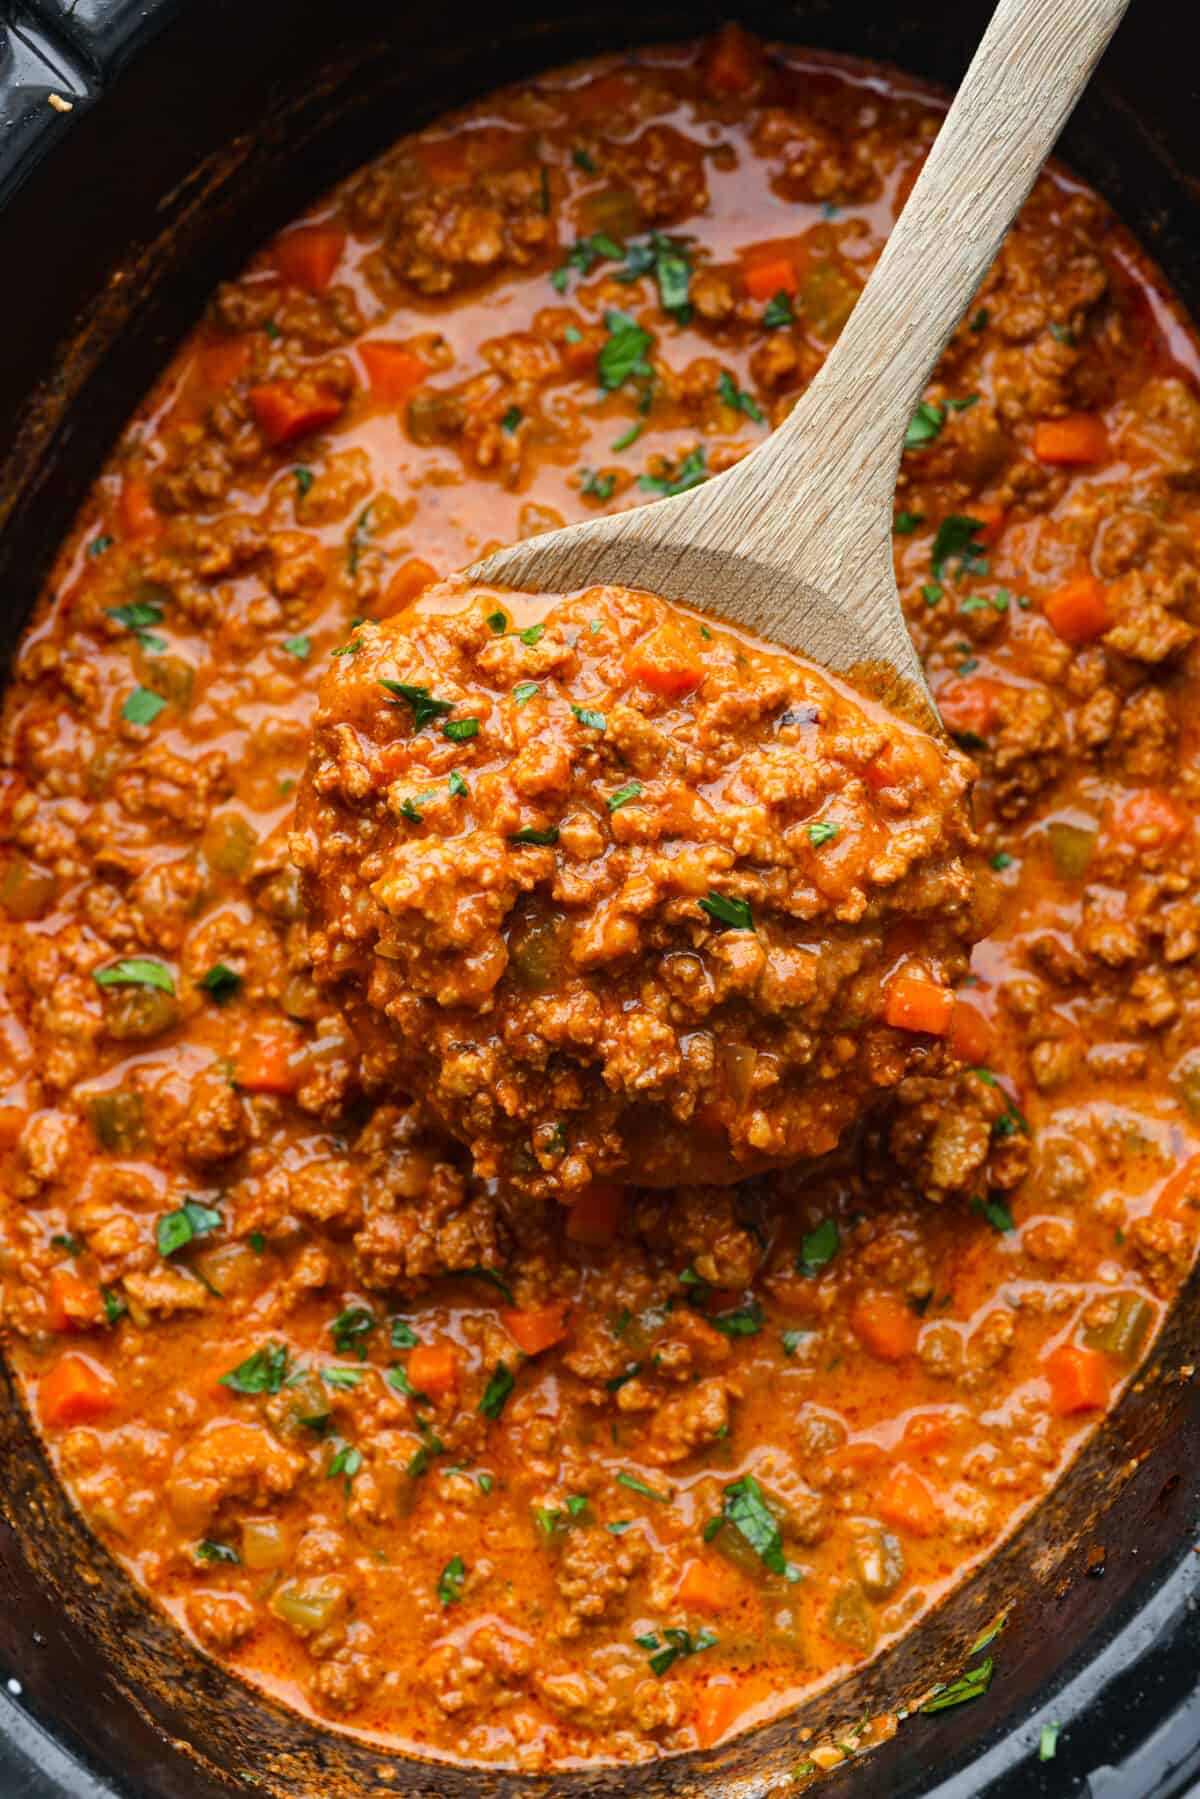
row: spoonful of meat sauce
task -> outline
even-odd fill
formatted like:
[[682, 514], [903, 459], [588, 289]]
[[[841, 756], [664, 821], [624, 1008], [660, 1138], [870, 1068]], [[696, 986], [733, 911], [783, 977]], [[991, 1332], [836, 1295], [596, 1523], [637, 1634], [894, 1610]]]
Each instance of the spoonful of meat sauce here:
[[596, 1199], [605, 1181], [729, 1180], [832, 1150], [843, 1130], [908, 1073], [939, 1066], [974, 928], [968, 758], [811, 663], [643, 592], [601, 586], [559, 600], [517, 595], [460, 580], [429, 589], [406, 615], [359, 628], [324, 680], [292, 850], [307, 879], [314, 977], [347, 1005], [371, 1085], [416, 1095], [472, 1151], [478, 1171], [540, 1196]]

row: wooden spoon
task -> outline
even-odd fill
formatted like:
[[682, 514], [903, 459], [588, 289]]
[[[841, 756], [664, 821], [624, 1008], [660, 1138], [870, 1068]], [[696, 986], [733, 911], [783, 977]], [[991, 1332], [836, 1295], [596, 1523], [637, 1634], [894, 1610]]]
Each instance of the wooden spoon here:
[[568, 593], [596, 583], [630, 586], [696, 605], [839, 672], [856, 676], [892, 705], [932, 704], [902, 613], [893, 567], [893, 496], [904, 434], [937, 359], [964, 312], [1130, 0], [1001, 0], [906, 205], [863, 292], [824, 365], [788, 418], [733, 469], [682, 495], [545, 534], [500, 550], [468, 569], [471, 579], [532, 592]]

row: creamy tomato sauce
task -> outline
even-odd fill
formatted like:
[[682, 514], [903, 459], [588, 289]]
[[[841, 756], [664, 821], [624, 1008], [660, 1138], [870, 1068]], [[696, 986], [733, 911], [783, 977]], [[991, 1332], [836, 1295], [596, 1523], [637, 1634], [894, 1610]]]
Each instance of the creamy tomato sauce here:
[[1200, 427], [1193, 338], [1160, 280], [1096, 197], [1062, 175], [1044, 175], [945, 355], [909, 433], [896, 502], [896, 563], [909, 620], [948, 726], [981, 772], [974, 801], [995, 919], [948, 1003], [915, 986], [895, 1022], [930, 1052], [867, 1127], [817, 1163], [731, 1187], [586, 1185], [567, 1208], [474, 1175], [468, 1155], [415, 1105], [373, 1089], [352, 1018], [315, 978], [301, 880], [287, 847], [323, 669], [366, 619], [385, 627], [423, 587], [501, 541], [706, 479], [761, 438], [821, 366], [937, 129], [938, 106], [873, 70], [758, 45], [732, 31], [713, 42], [587, 65], [510, 90], [399, 146], [346, 183], [218, 293], [99, 478], [16, 659], [2, 717], [0, 1247], [6, 1343], [57, 1468], [100, 1540], [212, 1655], [326, 1723], [435, 1756], [537, 1768], [648, 1758], [714, 1742], [790, 1705], [907, 1631], [1043, 1494], [1137, 1366], [1192, 1259], [1200, 1183], [1196, 724]]

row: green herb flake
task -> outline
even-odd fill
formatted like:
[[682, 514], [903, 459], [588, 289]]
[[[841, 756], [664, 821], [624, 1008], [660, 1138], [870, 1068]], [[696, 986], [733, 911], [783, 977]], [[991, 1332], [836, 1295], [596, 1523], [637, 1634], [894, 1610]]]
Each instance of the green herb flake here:
[[644, 791], [643, 784], [634, 778], [624, 784], [607, 798], [607, 806], [610, 812], [615, 812], [631, 802], [641, 797]]
[[220, 1383], [240, 1394], [276, 1394], [281, 1390], [289, 1368], [289, 1352], [283, 1343], [271, 1342], [262, 1347], [231, 1371], [220, 1377]]
[[89, 557], [96, 558], [103, 555], [112, 547], [114, 540], [111, 535], [101, 534], [93, 538], [87, 545], [87, 553]]
[[699, 445], [681, 460], [673, 475], [663, 476], [642, 475], [638, 484], [642, 490], [663, 497], [669, 497], [682, 493], [700, 485], [707, 479], [706, 450], [705, 445]]
[[801, 1349], [814, 1333], [797, 1329], [789, 1329], [781, 1332], [781, 1345], [786, 1356], [792, 1357]]
[[326, 1471], [326, 1479], [336, 1479], [339, 1475], [344, 1477], [346, 1493], [349, 1494], [353, 1480], [363, 1466], [363, 1459], [361, 1451], [353, 1445], [345, 1444], [335, 1451]]
[[155, 1232], [156, 1244], [160, 1256], [167, 1259], [195, 1239], [209, 1234], [222, 1226], [221, 1212], [196, 1201], [187, 1200], [180, 1208], [160, 1216], [156, 1222]]
[[529, 647], [533, 647], [539, 642], [545, 631], [545, 622], [538, 622], [522, 629], [517, 634], [521, 643]]
[[611, 447], [614, 452], [620, 452], [632, 446], [640, 436], [644, 427], [644, 421], [638, 419], [614, 440]]
[[786, 290], [780, 289], [768, 303], [762, 316], [762, 325], [769, 330], [774, 330], [794, 325], [795, 318], [791, 296]]
[[535, 681], [524, 681], [515, 685], [512, 691], [513, 700], [518, 707], [523, 706], [539, 691], [539, 684]]
[[455, 1555], [445, 1564], [437, 1584], [437, 1595], [443, 1608], [448, 1608], [462, 1599], [462, 1589], [466, 1574], [466, 1568], [461, 1555]]
[[51, 1236], [50, 1241], [51, 1246], [62, 1249], [66, 1254], [72, 1257], [77, 1257], [83, 1253], [84, 1245], [80, 1240], [68, 1233], [58, 1233]]
[[93, 970], [93, 978], [100, 987], [136, 986], [153, 988], [172, 995], [176, 992], [174, 977], [169, 969], [161, 962], [153, 958], [136, 957], [123, 959], [107, 967]]
[[314, 480], [313, 470], [305, 466], [297, 466], [292, 471], [296, 486], [298, 498], [302, 500], [306, 498], [312, 487]]
[[586, 467], [580, 470], [581, 478], [581, 492], [584, 496], [606, 502], [611, 498], [615, 489], [616, 477], [612, 472], [599, 472]]
[[701, 1628], [694, 1637], [688, 1629], [680, 1627], [668, 1627], [661, 1632], [666, 1645], [659, 1648], [657, 1635], [652, 1633], [634, 1638], [638, 1646], [656, 1651], [649, 1658], [649, 1668], [660, 1679], [679, 1659], [692, 1656], [716, 1645], [719, 1640], [715, 1633], [706, 1627]]
[[581, 147], [574, 147], [571, 152], [573, 165], [587, 174], [595, 174], [597, 170], [596, 164], [591, 155]]
[[219, 1005], [223, 1005], [238, 992], [242, 984], [242, 977], [234, 970], [219, 962], [212, 965], [196, 984], [198, 988], [204, 991]]
[[392, 696], [408, 705], [412, 709], [414, 729], [418, 731], [433, 720], [448, 715], [453, 709], [453, 703], [432, 696], [428, 687], [422, 684], [413, 684], [380, 678], [378, 684]]
[[461, 1271], [462, 1277], [476, 1279], [489, 1285], [496, 1289], [510, 1306], [515, 1305], [514, 1295], [509, 1284], [499, 1270], [489, 1266], [476, 1264]]
[[118, 1323], [121, 1318], [127, 1314], [127, 1305], [111, 1288], [101, 1284], [100, 1291], [104, 1307], [106, 1324], [111, 1327]]
[[607, 727], [606, 717], [602, 712], [592, 709], [576, 706], [572, 704], [571, 711], [580, 724], [587, 728], [601, 732], [605, 732]]
[[400, 1349], [417, 1347], [420, 1338], [406, 1319], [400, 1316], [395, 1316], [390, 1321], [390, 1341], [393, 1348]]
[[747, 1474], [724, 1489], [722, 1518], [725, 1523], [735, 1529], [759, 1556], [767, 1570], [793, 1583], [801, 1578], [800, 1571], [787, 1561], [783, 1549], [779, 1524], [766, 1502], [762, 1489], [752, 1475]]
[[286, 653], [299, 660], [304, 661], [308, 659], [312, 651], [312, 640], [307, 634], [301, 634], [284, 639], [281, 646]]
[[1038, 1758], [1041, 1763], [1055, 1760], [1061, 1727], [1057, 1722], [1050, 1722], [1043, 1726], [1040, 1732], [1038, 1751]]
[[329, 1324], [335, 1350], [340, 1354], [354, 1354], [360, 1362], [366, 1360], [366, 1340], [378, 1326], [378, 1321], [368, 1307], [354, 1306], [341, 1311]]
[[508, 616], [503, 610], [498, 609], [486, 616], [486, 622], [495, 635], [504, 635], [508, 628]]
[[337, 1366], [329, 1366], [321, 1370], [321, 1377], [328, 1385], [336, 1390], [351, 1390], [360, 1385], [365, 1376], [366, 1370], [359, 1368], [349, 1368]]
[[755, 930], [750, 904], [745, 900], [720, 894], [713, 889], [706, 896], [698, 901], [699, 907], [715, 922], [732, 929]]
[[509, 434], [515, 433], [523, 419], [524, 415], [521, 409], [514, 404], [507, 409], [500, 421], [502, 429]]
[[371, 527], [371, 506], [367, 505], [359, 516], [355, 523], [351, 533], [348, 551], [348, 572], [352, 577], [356, 574], [362, 554], [369, 539]]
[[248, 1234], [247, 1241], [253, 1252], [259, 1256], [265, 1254], [266, 1242], [264, 1234], [260, 1231], [254, 1231]]
[[498, 1362], [495, 1367], [487, 1383], [477, 1409], [485, 1417], [492, 1420], [498, 1420], [515, 1386], [514, 1377], [504, 1362]]
[[240, 1557], [234, 1548], [226, 1544], [211, 1540], [203, 1540], [196, 1545], [195, 1553], [197, 1560], [206, 1563], [220, 1563], [236, 1565], [240, 1562]]
[[559, 840], [559, 832], [557, 827], [550, 827], [543, 829], [527, 827], [509, 834], [508, 841], [515, 845], [541, 846], [546, 847], [556, 845]]
[[657, 1490], [636, 1476], [621, 1470], [615, 1476], [616, 1483], [633, 1492], [661, 1503], [669, 1503], [669, 1496]]
[[448, 779], [448, 790], [453, 797], [467, 797], [469, 793], [469, 786], [462, 774], [457, 770], [451, 770]]
[[937, 528], [931, 552], [932, 571], [936, 580], [942, 580], [946, 562], [957, 561], [963, 573], [987, 576], [988, 566], [983, 554], [983, 545], [976, 540], [976, 534], [984, 528], [983, 522], [968, 515], [951, 514], [941, 521]]
[[597, 366], [600, 388], [606, 392], [614, 392], [632, 378], [651, 380], [654, 372], [645, 355], [652, 343], [652, 335], [627, 315], [615, 309], [608, 309], [603, 318], [609, 336], [599, 352]]
[[903, 510], [894, 515], [893, 526], [893, 534], [904, 536], [913, 534], [924, 521], [924, 515], [909, 511]]
[[131, 632], [144, 652], [153, 654], [160, 653], [167, 648], [166, 641], [154, 633], [151, 627], [161, 624], [163, 617], [163, 607], [156, 601], [139, 601], [105, 608], [105, 614], [124, 629]]
[[932, 403], [922, 402], [917, 408], [907, 428], [904, 440], [904, 450], [922, 448], [935, 441], [941, 432], [945, 419], [945, 408]]
[[1014, 859], [1012, 855], [1004, 851], [998, 851], [990, 860], [990, 865], [994, 870], [1001, 872], [1013, 865]]
[[1048, 326], [1049, 333], [1057, 343], [1067, 346], [1073, 346], [1076, 340], [1069, 328], [1057, 321], [1051, 321]]
[[979, 1698], [986, 1692], [992, 1676], [993, 1662], [990, 1656], [977, 1666], [963, 1674], [960, 1678], [936, 1693], [919, 1708], [923, 1714], [933, 1714]]
[[979, 332], [986, 328], [990, 317], [989, 309], [980, 307], [970, 320], [970, 330]]
[[999, 1234], [1006, 1235], [1015, 1231], [1016, 1225], [1008, 1205], [993, 1197], [985, 1201], [978, 1197], [971, 1202], [971, 1209], [986, 1220], [991, 1227]]
[[944, 595], [944, 587], [939, 583], [922, 584], [921, 591], [925, 603], [931, 607], [937, 605]]
[[584, 276], [588, 275], [596, 261], [603, 259], [618, 261], [624, 256], [621, 246], [605, 233], [595, 233], [590, 236], [579, 239], [568, 253], [563, 263], [553, 271], [550, 277], [551, 283], [559, 293], [565, 293], [571, 271]]
[[836, 839], [839, 831], [838, 825], [828, 821], [817, 821], [808, 825], [806, 833], [811, 844], [815, 847], [819, 847]]
[[722, 371], [717, 383], [717, 392], [722, 404], [742, 413], [758, 424], [765, 422], [765, 414], [750, 394], [739, 388], [731, 375], [726, 371]]
[[797, 1272], [806, 1278], [816, 1278], [820, 1273], [837, 1254], [840, 1247], [840, 1230], [835, 1219], [826, 1219], [803, 1237], [796, 1263]]
[[451, 719], [444, 722], [442, 728], [443, 734], [447, 740], [454, 742], [469, 741], [478, 735], [480, 728], [480, 720], [474, 716], [460, 719]]
[[761, 1305], [756, 1301], [752, 1301], [735, 1310], [708, 1316], [707, 1322], [716, 1330], [727, 1337], [735, 1338], [758, 1334], [763, 1329], [764, 1315]]
[[164, 698], [151, 690], [139, 685], [134, 688], [125, 699], [121, 709], [121, 716], [124, 721], [137, 726], [147, 726], [153, 723], [167, 704]]

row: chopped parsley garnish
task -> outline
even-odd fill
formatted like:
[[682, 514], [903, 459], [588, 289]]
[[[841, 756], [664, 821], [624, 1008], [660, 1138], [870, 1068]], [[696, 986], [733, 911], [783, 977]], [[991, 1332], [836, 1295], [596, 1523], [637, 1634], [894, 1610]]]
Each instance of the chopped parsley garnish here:
[[114, 1326], [128, 1311], [127, 1305], [113, 1289], [105, 1285], [101, 1285], [100, 1290], [105, 1312], [105, 1319], [108, 1326]]
[[675, 317], [680, 324], [686, 324], [690, 316], [689, 293], [691, 269], [689, 247], [681, 241], [654, 232], [646, 242], [631, 244], [628, 249], [625, 268], [618, 272], [617, 279], [624, 283], [631, 283], [647, 273], [653, 273], [658, 289], [660, 303], [663, 311]]
[[507, 1281], [497, 1269], [488, 1266], [476, 1264], [461, 1271], [462, 1278], [473, 1278], [486, 1283], [498, 1291], [510, 1306], [515, 1304], [513, 1293]]
[[943, 597], [944, 587], [939, 583], [922, 584], [921, 592], [926, 604], [930, 606], [936, 605]]
[[918, 406], [906, 430], [904, 445], [905, 450], [923, 447], [936, 440], [942, 429], [946, 416], [944, 407], [923, 400]]
[[795, 1355], [804, 1345], [814, 1333], [797, 1329], [789, 1329], [781, 1332], [781, 1344], [785, 1354], [790, 1357]]
[[121, 709], [121, 718], [127, 722], [140, 726], [152, 724], [168, 703], [163, 697], [149, 689], [139, 685], [134, 688], [126, 698]]
[[94, 558], [101, 556], [112, 547], [114, 540], [110, 535], [99, 534], [88, 543], [87, 550], [88, 556]]
[[445, 1564], [437, 1584], [437, 1594], [443, 1608], [447, 1608], [461, 1600], [463, 1583], [466, 1575], [466, 1568], [461, 1555], [455, 1555]]
[[508, 627], [508, 618], [505, 612], [499, 609], [486, 616], [486, 621], [493, 633], [503, 635]]
[[155, 988], [168, 994], [174, 994], [176, 989], [173, 974], [162, 962], [152, 958], [135, 957], [123, 959], [105, 968], [93, 970], [93, 977], [100, 987], [134, 986]]
[[351, 533], [348, 554], [348, 572], [352, 576], [357, 572], [359, 561], [369, 539], [371, 524], [371, 506], [367, 505], [359, 516], [355, 523]]
[[400, 815], [409, 822], [418, 824], [423, 822], [424, 815], [420, 808], [420, 802], [425, 802], [434, 797], [432, 791], [426, 790], [415, 796], [406, 796], [397, 809]]
[[1075, 339], [1069, 328], [1057, 321], [1051, 321], [1048, 326], [1049, 333], [1055, 341], [1063, 345], [1074, 345]]
[[751, 1301], [736, 1310], [709, 1316], [708, 1323], [720, 1333], [729, 1337], [739, 1337], [758, 1334], [763, 1327], [764, 1315], [761, 1305], [756, 1301]]
[[266, 1242], [264, 1234], [260, 1231], [254, 1231], [248, 1234], [247, 1240], [254, 1253], [261, 1256], [265, 1252]]
[[712, 1526], [733, 1528], [755, 1552], [769, 1571], [793, 1583], [801, 1578], [800, 1570], [788, 1562], [784, 1554], [779, 1523], [768, 1505], [762, 1490], [753, 1475], [747, 1474], [724, 1488], [722, 1511], [718, 1519], [712, 1521], [705, 1533], [706, 1541]]
[[717, 388], [718, 395], [723, 404], [743, 413], [755, 422], [764, 423], [765, 415], [752, 396], [747, 392], [739, 388], [733, 378], [727, 371], [723, 371], [718, 379]]
[[337, 647], [330, 651], [330, 657], [339, 658], [355, 655], [362, 646], [361, 639], [356, 638], [347, 644]]
[[203, 1540], [197, 1544], [195, 1552], [197, 1559], [206, 1563], [214, 1563], [239, 1564], [240, 1558], [236, 1550], [229, 1545], [211, 1540]]
[[978, 1698], [986, 1692], [992, 1676], [993, 1668], [992, 1658], [988, 1657], [976, 1667], [963, 1674], [959, 1679], [937, 1692], [920, 1707], [921, 1713], [932, 1714]]
[[313, 484], [314, 478], [312, 470], [304, 466], [298, 466], [292, 471], [296, 483], [298, 498], [302, 500], [307, 496]]
[[1014, 1232], [1016, 1227], [1009, 1207], [1003, 1202], [993, 1197], [986, 1201], [978, 1197], [971, 1201], [971, 1209], [984, 1218], [998, 1234], [1008, 1234]]
[[514, 404], [507, 409], [501, 420], [501, 428], [507, 433], [511, 434], [515, 432], [522, 421], [524, 415], [521, 409]]
[[517, 634], [521, 642], [527, 646], [532, 647], [536, 645], [544, 634], [545, 628], [544, 622], [537, 622], [520, 630]]
[[683, 458], [672, 476], [656, 476], [644, 475], [639, 478], [639, 488], [663, 497], [669, 497], [682, 493], [702, 484], [707, 478], [705, 445], [699, 445]]
[[285, 652], [299, 660], [307, 660], [311, 654], [312, 648], [311, 638], [305, 634], [301, 634], [284, 639], [281, 647]]
[[661, 1631], [665, 1646], [660, 1646], [659, 1636], [653, 1632], [638, 1636], [635, 1641], [640, 1648], [656, 1651], [649, 1656], [649, 1668], [660, 1679], [678, 1659], [700, 1653], [718, 1643], [718, 1636], [707, 1627], [701, 1628], [694, 1637], [687, 1628], [671, 1627]]
[[644, 791], [643, 784], [634, 778], [624, 784], [607, 798], [607, 806], [611, 813], [620, 809], [632, 801], [641, 797]]
[[358, 1368], [347, 1368], [339, 1366], [329, 1366], [321, 1370], [321, 1377], [328, 1385], [336, 1390], [351, 1390], [357, 1387], [365, 1377], [365, 1370]]
[[590, 154], [585, 149], [575, 146], [572, 150], [572, 161], [575, 166], [586, 173], [594, 175], [597, 171], [596, 165]]
[[498, 1362], [487, 1383], [477, 1409], [483, 1415], [492, 1420], [498, 1420], [514, 1388], [515, 1380], [505, 1363]]
[[837, 1253], [840, 1247], [840, 1231], [835, 1219], [826, 1219], [803, 1237], [796, 1263], [796, 1270], [806, 1278], [815, 1278]]
[[431, 1405], [432, 1401], [429, 1395], [413, 1387], [409, 1378], [405, 1366], [396, 1362], [390, 1366], [385, 1376], [385, 1380], [393, 1389], [412, 1401], [416, 1405]]
[[512, 690], [512, 696], [517, 706], [522, 706], [530, 700], [538, 691], [538, 683], [534, 681], [524, 681], [516, 684]]
[[408, 704], [413, 713], [414, 729], [418, 731], [433, 720], [448, 715], [453, 709], [453, 703], [433, 697], [428, 687], [422, 684], [412, 684], [380, 678], [378, 684], [394, 697]]
[[893, 522], [893, 532], [897, 535], [912, 535], [924, 520], [924, 515], [903, 510], [895, 514]]
[[61, 1249], [70, 1256], [76, 1257], [82, 1254], [84, 1246], [80, 1240], [68, 1233], [57, 1233], [50, 1238], [51, 1245]]
[[791, 295], [784, 289], [780, 289], [768, 303], [762, 316], [762, 323], [767, 330], [774, 330], [792, 325], [795, 321]]
[[344, 1310], [330, 1322], [329, 1327], [336, 1351], [341, 1354], [353, 1353], [360, 1362], [366, 1359], [366, 1340], [377, 1327], [378, 1322], [368, 1307], [356, 1306]]
[[586, 468], [581, 470], [582, 481], [580, 490], [583, 495], [604, 502], [611, 498], [615, 488], [616, 478], [614, 474], [601, 472]]
[[1061, 1727], [1057, 1722], [1050, 1722], [1042, 1727], [1039, 1738], [1038, 1757], [1040, 1762], [1047, 1762], [1055, 1759]]
[[568, 253], [563, 263], [553, 271], [550, 277], [551, 283], [560, 294], [566, 291], [571, 270], [585, 277], [599, 259], [619, 261], [623, 255], [622, 247], [606, 234], [596, 233], [579, 239]]
[[606, 1390], [610, 1392], [616, 1392], [637, 1376], [641, 1370], [642, 1364], [639, 1360], [629, 1364], [623, 1372], [605, 1381]]
[[353, 1479], [362, 1468], [363, 1460], [361, 1451], [353, 1445], [345, 1444], [334, 1453], [330, 1461], [325, 1477], [332, 1480], [340, 1475], [344, 1477], [346, 1494], [349, 1494]]
[[242, 986], [242, 977], [234, 970], [219, 962], [212, 965], [195, 985], [203, 990], [220, 1006], [227, 1002]]
[[220, 1377], [220, 1382], [239, 1394], [276, 1394], [281, 1390], [289, 1368], [289, 1352], [283, 1343], [271, 1342], [262, 1347], [231, 1371]]
[[170, 1257], [195, 1239], [209, 1234], [222, 1226], [221, 1212], [196, 1201], [187, 1200], [180, 1208], [160, 1216], [156, 1221], [155, 1236], [159, 1254], [164, 1258]]
[[133, 633], [142, 649], [151, 653], [161, 652], [167, 647], [165, 640], [155, 634], [150, 628], [162, 623], [163, 609], [159, 603], [152, 601], [141, 601], [104, 608], [107, 615], [123, 628]]
[[632, 318], [616, 309], [608, 309], [603, 317], [609, 336], [599, 352], [597, 367], [600, 386], [604, 391], [614, 392], [632, 378], [650, 381], [654, 371], [645, 358], [652, 341], [651, 334], [636, 323]]
[[984, 528], [983, 522], [968, 515], [950, 514], [938, 526], [932, 549], [932, 570], [936, 579], [941, 580], [947, 561], [957, 561], [964, 573], [987, 575], [988, 565], [983, 554], [983, 545], [976, 540], [976, 533]]
[[390, 1322], [390, 1341], [393, 1348], [399, 1349], [416, 1347], [419, 1341], [419, 1337], [406, 1319], [400, 1316], [394, 1316]]
[[994, 870], [1001, 872], [1013, 864], [1014, 858], [1007, 852], [999, 850], [990, 860], [990, 865]]
[[453, 797], [466, 797], [469, 793], [469, 786], [462, 774], [457, 770], [452, 770], [448, 778], [448, 790]]
[[559, 833], [557, 826], [543, 829], [527, 827], [509, 834], [508, 842], [518, 845], [543, 846], [552, 846], [558, 843]]
[[638, 419], [613, 441], [612, 448], [614, 452], [620, 452], [630, 447], [639, 437], [644, 427], [644, 421]]
[[622, 1470], [617, 1473], [615, 1477], [616, 1482], [627, 1489], [640, 1495], [662, 1503], [668, 1503], [668, 1496], [657, 1490], [637, 1477]]
[[811, 844], [815, 847], [819, 847], [826, 843], [836, 839], [839, 828], [837, 824], [827, 821], [816, 821], [807, 826], [807, 835]]
[[715, 922], [734, 929], [755, 930], [750, 904], [745, 900], [723, 895], [711, 889], [706, 896], [698, 901], [699, 907]]
[[982, 331], [989, 322], [990, 314], [987, 308], [980, 308], [974, 315], [970, 321], [970, 329], [977, 332]]
[[474, 717], [446, 720], [442, 727], [443, 734], [449, 741], [462, 742], [475, 738], [479, 734], [480, 724], [478, 718]]
[[610, 1534], [617, 1535], [621, 1535], [631, 1527], [633, 1520], [618, 1520], [606, 1523], [605, 1528]]
[[606, 715], [596, 710], [572, 705], [571, 710], [576, 719], [585, 727], [600, 732], [605, 732], [607, 727]]

